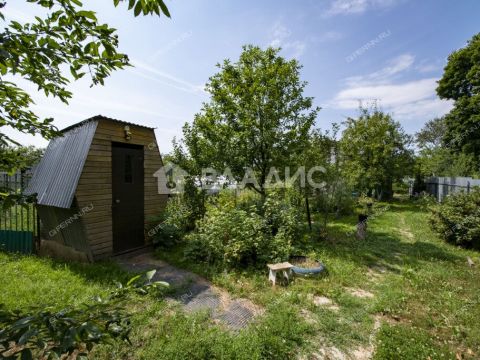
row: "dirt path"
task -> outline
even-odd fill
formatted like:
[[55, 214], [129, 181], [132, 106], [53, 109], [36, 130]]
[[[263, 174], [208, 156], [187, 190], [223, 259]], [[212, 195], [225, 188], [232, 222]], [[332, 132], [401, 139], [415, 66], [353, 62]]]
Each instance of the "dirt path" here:
[[409, 225], [406, 223], [405, 216], [402, 214], [401, 213], [400, 220], [400, 228], [398, 228], [398, 230], [403, 237], [411, 241], [414, 240], [414, 236], [410, 229]]
[[204, 311], [209, 311], [214, 321], [225, 326], [231, 330], [238, 330], [244, 327], [257, 316], [263, 313], [263, 309], [253, 303], [249, 299], [236, 298], [232, 298], [229, 293], [214, 286], [205, 279], [195, 274], [185, 270], [177, 268], [163, 261], [154, 258], [151, 253], [147, 253], [128, 258], [118, 259], [120, 266], [129, 271], [136, 272], [148, 271], [155, 269], [157, 270], [153, 280], [158, 281], [165, 281], [171, 284], [177, 290], [169, 300], [178, 301], [187, 312]]

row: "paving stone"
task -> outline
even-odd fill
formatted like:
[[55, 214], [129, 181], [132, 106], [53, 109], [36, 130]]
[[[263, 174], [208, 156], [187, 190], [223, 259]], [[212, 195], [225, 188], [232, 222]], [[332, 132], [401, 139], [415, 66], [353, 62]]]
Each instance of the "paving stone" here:
[[212, 319], [222, 324], [231, 330], [236, 331], [245, 327], [258, 315], [263, 313], [263, 309], [258, 307], [250, 301], [246, 299], [232, 299], [229, 294], [222, 290], [216, 288], [206, 280], [199, 276], [185, 270], [174, 267], [163, 261], [154, 259], [153, 254], [143, 254], [130, 258], [123, 258], [117, 262], [125, 269], [132, 272], [144, 272], [156, 269], [157, 271], [153, 278], [154, 281], [165, 281], [179, 289], [179, 290], [168, 298], [172, 300], [179, 302], [185, 311], [189, 312], [202, 311], [206, 311], [210, 312]]

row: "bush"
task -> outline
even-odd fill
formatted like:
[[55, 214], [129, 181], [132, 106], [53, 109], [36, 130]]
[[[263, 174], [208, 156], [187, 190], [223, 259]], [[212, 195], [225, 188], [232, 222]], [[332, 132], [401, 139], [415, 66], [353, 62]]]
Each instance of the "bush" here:
[[148, 231], [148, 235], [153, 239], [153, 245], [165, 246], [169, 247], [181, 241], [185, 233], [194, 229], [196, 221], [204, 216], [205, 212], [205, 192], [197, 187], [193, 178], [187, 176], [184, 186], [184, 193], [169, 198], [165, 209], [161, 216], [152, 221], [153, 224]]
[[437, 204], [431, 207], [430, 223], [433, 230], [439, 234], [441, 238], [450, 243], [462, 246], [468, 248], [480, 249], [480, 189], [476, 188], [470, 193], [457, 193], [447, 196], [441, 204]]
[[110, 293], [108, 297], [104, 298], [97, 296], [91, 302], [75, 308], [68, 308], [58, 311], [43, 307], [32, 308], [29, 312], [24, 313], [20, 310], [9, 311], [4, 305], [0, 303], [0, 358], [17, 359], [87, 359], [92, 349], [98, 344], [106, 344], [118, 339], [131, 343], [129, 338], [131, 330], [130, 315], [126, 312], [127, 302], [130, 298], [129, 295], [133, 293], [144, 295], [154, 291], [161, 295], [163, 290], [169, 284], [152, 280], [156, 270], [152, 270], [144, 274], [137, 275], [129, 280], [125, 286], [118, 282], [117, 288]]
[[337, 216], [342, 215], [349, 215], [353, 213], [355, 205], [355, 200], [352, 196], [352, 189], [343, 182], [334, 182], [336, 183], [329, 184], [322, 189], [316, 190], [314, 206], [316, 211], [325, 214], [335, 213]]
[[290, 254], [292, 241], [297, 234], [297, 211], [277, 194], [274, 193], [268, 196], [263, 206], [260, 210], [254, 205], [246, 210], [235, 203], [234, 199], [222, 193], [215, 203], [208, 206], [205, 217], [197, 222], [197, 227], [196, 231], [186, 236], [187, 245], [185, 251], [186, 257], [196, 260], [219, 264], [228, 267], [232, 267], [261, 264], [268, 262], [277, 262], [287, 260]]
[[169, 198], [165, 209], [161, 216], [155, 218], [150, 221], [151, 225], [147, 232], [148, 236], [152, 239], [152, 243], [157, 246], [172, 246], [179, 242], [187, 230], [189, 226], [191, 214], [190, 210], [180, 197]]

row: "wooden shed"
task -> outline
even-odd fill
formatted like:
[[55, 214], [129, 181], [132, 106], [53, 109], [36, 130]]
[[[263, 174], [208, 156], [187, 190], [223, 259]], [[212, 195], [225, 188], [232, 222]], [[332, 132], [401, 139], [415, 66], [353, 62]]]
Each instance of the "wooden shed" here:
[[159, 215], [165, 207], [168, 195], [159, 193], [157, 186], [157, 179], [154, 175], [163, 165], [153, 129], [98, 115], [62, 130], [62, 136], [51, 141], [28, 186], [27, 194], [37, 194], [38, 213], [41, 221], [44, 242], [49, 242], [81, 252], [91, 261], [130, 251], [145, 246], [148, 241], [145, 235], [146, 224], [154, 217]]

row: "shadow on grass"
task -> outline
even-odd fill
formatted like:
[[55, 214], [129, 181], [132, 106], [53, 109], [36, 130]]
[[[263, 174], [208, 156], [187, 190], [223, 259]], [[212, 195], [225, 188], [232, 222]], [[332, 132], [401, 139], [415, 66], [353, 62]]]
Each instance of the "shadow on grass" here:
[[94, 263], [67, 262], [54, 259], [49, 259], [45, 261], [49, 262], [52, 269], [57, 270], [67, 270], [81, 277], [89, 282], [104, 286], [111, 286], [118, 282], [124, 284], [132, 277], [137, 274], [128, 272], [120, 267], [115, 261], [105, 261]]
[[[344, 258], [354, 262], [360, 265], [371, 267], [376, 266], [382, 266], [390, 271], [399, 272], [399, 265], [408, 265], [414, 267], [419, 266], [424, 262], [441, 261], [453, 263], [464, 259], [455, 254], [446, 247], [434, 243], [429, 241], [420, 241], [406, 242], [393, 233], [394, 226], [391, 227], [392, 232], [378, 231], [369, 229], [366, 240], [358, 240], [351, 231], [355, 226], [355, 218], [351, 216], [338, 220], [330, 224], [329, 228], [332, 235], [327, 241], [318, 243], [313, 246], [315, 250], [327, 251], [328, 255], [337, 258]], [[389, 211], [396, 212], [403, 212], [407, 211], [416, 212], [424, 211], [417, 205], [409, 203], [399, 203], [395, 202], [390, 205]]]

